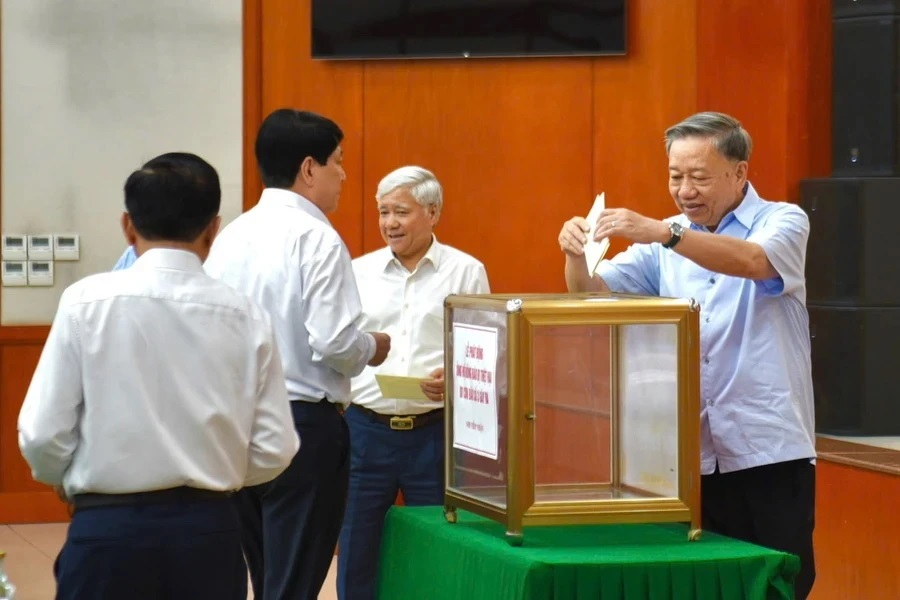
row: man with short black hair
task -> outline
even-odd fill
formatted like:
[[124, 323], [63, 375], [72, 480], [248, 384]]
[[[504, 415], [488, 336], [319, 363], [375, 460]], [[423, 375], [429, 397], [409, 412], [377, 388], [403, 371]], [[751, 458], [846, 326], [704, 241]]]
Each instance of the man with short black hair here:
[[267, 116], [259, 130], [254, 148], [265, 189], [258, 204], [228, 225], [217, 239], [205, 266], [208, 273], [258, 301], [271, 317], [282, 358], [295, 425], [304, 443], [290, 467], [272, 483], [240, 491], [236, 496], [243, 524], [243, 544], [256, 600], [316, 600], [331, 564], [346, 502], [349, 464], [349, 434], [340, 410], [350, 399], [350, 378], [360, 373], [366, 365], [382, 364], [391, 346], [387, 334], [360, 332], [362, 311], [348, 251], [326, 216], [336, 209], [345, 175], [342, 165], [342, 132], [334, 121], [310, 112], [280, 109]]
[[220, 185], [216, 171], [195, 154], [169, 153], [149, 161], [127, 179], [122, 227], [139, 258], [130, 269], [90, 276], [66, 288], [19, 416], [19, 445], [37, 480], [54, 486], [72, 502], [75, 512], [55, 567], [58, 600], [107, 599], [162, 600], [208, 598], [246, 599], [247, 581], [240, 543], [240, 523], [230, 496], [234, 490], [270, 481], [286, 468], [298, 447], [274, 335], [265, 312], [249, 299], [203, 273], [202, 265], [219, 227]]

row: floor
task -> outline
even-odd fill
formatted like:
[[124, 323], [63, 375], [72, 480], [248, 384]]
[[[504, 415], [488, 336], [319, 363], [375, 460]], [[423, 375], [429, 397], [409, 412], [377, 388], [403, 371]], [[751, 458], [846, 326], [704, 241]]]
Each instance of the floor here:
[[[52, 572], [53, 563], [65, 537], [67, 524], [62, 523], [46, 524], [0, 525], [0, 549], [6, 551], [5, 568], [10, 579], [17, 587], [16, 600], [53, 600], [55, 588]], [[335, 583], [336, 562], [334, 562], [318, 600], [336, 600]], [[252, 593], [247, 599], [252, 599]]]

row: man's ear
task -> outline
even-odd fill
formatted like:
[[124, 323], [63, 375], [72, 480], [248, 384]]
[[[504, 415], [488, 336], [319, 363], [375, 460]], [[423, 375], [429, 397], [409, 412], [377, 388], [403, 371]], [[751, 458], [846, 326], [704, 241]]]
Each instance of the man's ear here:
[[220, 229], [221, 223], [221, 216], [216, 216], [210, 223], [204, 231], [203, 236], [204, 245], [210, 249]]
[[749, 166], [747, 161], [739, 161], [736, 166], [735, 174], [737, 180], [740, 184], [742, 186], [747, 179]]
[[125, 238], [129, 246], [135, 246], [137, 239], [137, 233], [130, 216], [127, 212], [123, 212], [120, 221], [122, 230]]
[[315, 160], [311, 156], [307, 156], [302, 162], [298, 171], [297, 177], [302, 180], [306, 187], [313, 187], [314, 171], [317, 164]]

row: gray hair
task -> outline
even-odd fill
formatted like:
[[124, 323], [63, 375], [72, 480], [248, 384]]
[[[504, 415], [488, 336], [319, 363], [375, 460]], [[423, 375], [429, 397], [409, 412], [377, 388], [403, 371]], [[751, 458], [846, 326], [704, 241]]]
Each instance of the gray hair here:
[[418, 166], [404, 166], [393, 171], [387, 175], [379, 182], [376, 193], [376, 200], [380, 200], [386, 195], [400, 188], [407, 190], [413, 197], [419, 205], [424, 207], [435, 206], [439, 214], [442, 207], [442, 187], [432, 172]]
[[737, 161], [748, 161], [752, 148], [752, 141], [750, 136], [738, 120], [726, 114], [717, 112], [700, 112], [689, 117], [666, 130], [665, 135], [666, 153], [668, 154], [674, 141], [691, 137], [712, 138], [716, 149], [721, 155], [730, 160]]

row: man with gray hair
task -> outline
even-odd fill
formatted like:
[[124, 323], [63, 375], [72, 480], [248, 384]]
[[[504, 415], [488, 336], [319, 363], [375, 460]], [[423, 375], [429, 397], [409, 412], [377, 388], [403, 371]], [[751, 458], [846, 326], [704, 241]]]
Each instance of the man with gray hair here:
[[747, 179], [751, 138], [736, 119], [720, 113], [707, 112], [694, 115], [665, 131], [670, 193], [681, 214], [662, 222], [623, 208], [603, 210], [596, 224], [595, 240], [618, 236], [634, 243], [625, 251], [599, 265], [596, 275], [589, 273], [583, 250], [592, 224], [577, 216], [564, 224], [557, 240], [566, 257], [565, 277], [569, 291], [613, 291], [658, 296], [695, 298], [701, 305], [701, 472], [703, 529], [800, 555], [801, 569], [795, 581], [796, 599], [806, 598], [815, 578], [813, 543], [815, 478], [814, 417], [809, 332], [804, 271], [809, 222], [805, 213], [794, 204], [762, 200]]
[[[484, 265], [469, 255], [437, 241], [433, 233], [442, 211], [442, 187], [431, 171], [417, 166], [404, 166], [388, 174], [379, 183], [376, 194], [380, 231], [387, 246], [352, 261], [363, 307], [362, 330], [374, 327], [391, 335], [392, 349], [384, 363], [377, 367], [369, 367], [351, 381], [351, 404], [345, 415], [351, 438], [350, 484], [345, 516], [338, 544], [338, 597], [343, 600], [375, 600], [380, 544], [385, 515], [401, 490], [407, 505], [442, 505], [444, 500], [444, 413], [443, 300], [450, 294], [489, 293], [489, 286]], [[426, 399], [384, 398], [374, 377], [378, 373], [426, 378], [420, 387]]]

